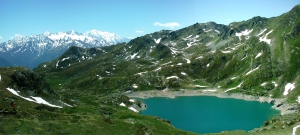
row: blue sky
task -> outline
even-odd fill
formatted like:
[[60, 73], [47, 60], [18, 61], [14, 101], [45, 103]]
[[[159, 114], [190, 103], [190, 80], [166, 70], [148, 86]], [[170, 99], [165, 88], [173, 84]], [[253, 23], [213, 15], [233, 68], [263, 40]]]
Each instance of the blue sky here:
[[278, 16], [292, 9], [295, 5], [300, 4], [300, 0], [183, 0], [96, 0], [0, 0], [0, 42], [4, 42], [18, 35], [28, 36], [32, 34], [40, 34], [46, 31], [55, 32], [75, 30], [81, 33], [94, 29], [115, 33], [121, 36], [128, 37], [136, 37], [164, 29], [177, 30], [193, 24], [197, 22], [202, 23], [213, 21], [220, 24], [228, 25], [230, 22], [247, 20], [255, 16], [270, 17]]

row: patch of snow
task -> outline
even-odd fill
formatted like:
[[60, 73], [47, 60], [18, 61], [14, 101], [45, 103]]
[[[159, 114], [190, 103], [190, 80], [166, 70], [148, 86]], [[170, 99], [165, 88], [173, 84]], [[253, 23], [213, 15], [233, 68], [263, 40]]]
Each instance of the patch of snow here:
[[271, 40], [272, 39], [267, 39], [267, 36], [274, 30], [272, 30], [269, 32], [264, 36], [259, 38], [260, 42], [262, 41], [267, 43], [270, 44]]
[[155, 43], [158, 44], [160, 43], [161, 39], [161, 38], [157, 39], [154, 39]]
[[300, 103], [300, 96], [298, 96], [298, 99], [296, 101]]
[[242, 81], [238, 86], [228, 89], [224, 92], [226, 92], [236, 89], [240, 87], [242, 87], [240, 86], [244, 83]]
[[191, 43], [187, 43], [188, 48], [191, 47], [193, 42], [189, 42]]
[[124, 92], [125, 94], [130, 93], [133, 91], [129, 90]]
[[192, 35], [190, 35], [185, 38], [182, 39], [184, 40], [189, 40], [187, 39], [192, 37]]
[[157, 71], [161, 70], [161, 67], [158, 68], [153, 71]]
[[204, 29], [203, 28], [204, 32], [208, 32], [212, 31], [212, 29], [208, 30]]
[[233, 80], [237, 78], [238, 77], [232, 77], [231, 80]]
[[126, 106], [123, 102], [118, 105], [122, 106], [126, 107]]
[[204, 90], [201, 92], [216, 92], [218, 90]]
[[266, 82], [265, 82], [261, 84], [261, 86], [265, 86], [266, 84]]
[[64, 58], [60, 61], [64, 61], [71, 58], [69, 57], [65, 58]]
[[176, 65], [182, 65], [184, 63], [179, 63]]
[[181, 72], [182, 75], [188, 75], [184, 72]]
[[145, 72], [142, 72], [135, 74], [138, 75], [136, 74], [141, 75], [148, 72], [146, 70]]
[[203, 88], [208, 86], [195, 85], [195, 87], [198, 87]]
[[40, 97], [36, 97], [30, 96], [37, 101], [35, 102], [39, 104], [43, 104], [53, 107], [63, 108], [60, 106], [54, 105], [49, 103]]
[[0, 82], [1, 80], [1, 73], [0, 75]]
[[253, 72], [257, 70], [258, 70], [261, 65], [255, 68], [256, 69], [250, 70], [250, 71], [245, 74], [248, 75]]
[[183, 58], [186, 59], [187, 63], [190, 64], [191, 62], [189, 59]]
[[27, 98], [22, 96], [18, 94], [18, 92], [13, 89], [9, 88], [6, 89], [11, 92], [13, 94], [22, 98], [26, 100], [40, 104], [43, 104], [53, 107], [63, 108], [60, 106], [54, 105], [49, 103], [40, 97], [32, 97], [31, 95], [31, 98]]
[[134, 58], [135, 58], [138, 53], [136, 53], [130, 56], [132, 60]]
[[247, 56], [243, 58], [240, 60], [245, 60], [243, 59], [247, 58]]
[[293, 127], [293, 131], [292, 135], [296, 135], [296, 132], [297, 128], [300, 128], [300, 125], [296, 125], [298, 126]]
[[241, 36], [245, 36], [250, 34], [251, 33], [253, 29], [250, 30], [246, 29], [247, 30], [240, 32], [242, 33], [235, 33], [235, 35], [239, 37], [240, 41], [241, 40]]
[[56, 69], [58, 67], [59, 61], [59, 59], [56, 64]]
[[135, 100], [133, 99], [129, 99], [130, 102], [135, 102]]
[[258, 36], [264, 33], [267, 29], [265, 29], [261, 31], [257, 36]]
[[195, 59], [202, 59], [203, 57], [204, 56], [200, 56]]
[[170, 61], [161, 65], [162, 66], [172, 63], [172, 61]]
[[295, 83], [287, 83], [285, 87], [285, 90], [283, 94], [285, 97], [288, 93], [288, 91], [292, 91], [295, 87]]
[[178, 79], [180, 77], [176, 76], [171, 76], [166, 78], [169, 79], [173, 78]]
[[135, 108], [131, 107], [129, 107], [127, 108], [137, 113], [138, 112]]
[[211, 65], [209, 63], [205, 66], [209, 67]]
[[275, 85], [276, 88], [278, 85], [277, 83], [273, 81], [272, 83]]
[[207, 44], [206, 45], [206, 46], [210, 46], [211, 42]]
[[218, 34], [221, 33], [217, 30], [214, 31], [217, 32]]
[[61, 101], [60, 102], [70, 107], [74, 107], [73, 106], [68, 104]]
[[46, 67], [48, 65], [43, 65], [43, 67]]
[[22, 96], [17, 93], [18, 92], [13, 89], [9, 88], [6, 89], [11, 92], [11, 93], [24, 99], [32, 102], [36, 102], [32, 99], [28, 98]]
[[104, 71], [108, 74], [110, 74], [110, 72], [108, 71]]
[[257, 54], [255, 58], [255, 59], [261, 56], [262, 54], [262, 52], [261, 52]]
[[133, 84], [133, 88], [137, 88], [139, 87], [135, 84]]
[[231, 53], [231, 51], [222, 51], [222, 53]]
[[172, 54], [178, 54], [176, 53], [181, 51], [177, 51], [175, 48], [169, 47], [172, 52]]

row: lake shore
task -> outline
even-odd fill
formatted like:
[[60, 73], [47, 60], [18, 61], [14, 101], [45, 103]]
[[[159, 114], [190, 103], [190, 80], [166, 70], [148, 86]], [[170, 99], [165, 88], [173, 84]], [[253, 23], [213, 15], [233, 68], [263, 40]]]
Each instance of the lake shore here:
[[247, 95], [236, 93], [228, 93], [215, 89], [203, 89], [199, 90], [182, 90], [178, 91], [164, 90], [157, 90], [139, 91], [127, 93], [126, 95], [131, 98], [140, 98], [144, 99], [147, 98], [158, 97], [175, 98], [179, 96], [215, 96], [221, 98], [229, 98], [240, 99], [249, 101], [253, 101], [266, 102], [272, 104], [273, 104], [273, 108], [278, 110], [282, 113], [280, 114], [283, 115], [292, 113], [296, 113], [300, 110], [295, 109], [295, 105], [284, 103], [285, 99], [281, 98], [262, 97]]

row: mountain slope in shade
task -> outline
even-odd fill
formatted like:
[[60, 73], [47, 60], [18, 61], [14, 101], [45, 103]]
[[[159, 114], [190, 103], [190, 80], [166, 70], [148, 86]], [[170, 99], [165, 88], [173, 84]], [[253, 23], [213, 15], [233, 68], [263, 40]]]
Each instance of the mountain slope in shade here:
[[11, 63], [12, 65], [17, 66], [24, 66], [28, 67], [32, 69], [36, 67], [39, 63], [51, 60], [60, 55], [65, 51], [71, 46], [88, 47], [98, 47], [107, 46], [115, 44], [124, 42], [128, 42], [130, 39], [119, 36], [113, 33], [106, 32], [102, 32], [97, 30], [92, 30], [87, 32], [83, 34], [73, 30], [71, 31], [65, 32], [51, 33], [47, 31], [42, 34], [37, 35], [25, 36], [19, 36], [12, 40], [7, 41], [0, 44], [0, 57]]
[[13, 66], [13, 65], [4, 59], [2, 58], [0, 58], [0, 67], [9, 67]]

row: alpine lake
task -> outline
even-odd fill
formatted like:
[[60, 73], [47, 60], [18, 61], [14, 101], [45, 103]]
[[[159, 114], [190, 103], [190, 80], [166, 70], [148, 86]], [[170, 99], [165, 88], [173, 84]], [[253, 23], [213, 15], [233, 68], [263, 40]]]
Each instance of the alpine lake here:
[[202, 134], [205, 133], [215, 133], [225, 131], [242, 130], [249, 131], [259, 127], [263, 125], [265, 121], [280, 114], [280, 111], [273, 109], [271, 104], [267, 103], [261, 103], [257, 101], [248, 101], [239, 99], [227, 98], [220, 98], [213, 96], [180, 96], [175, 98], [157, 97], [150, 98], [144, 99], [138, 99], [147, 104], [147, 109], [141, 112], [141, 114], [155, 116], [165, 119], [169, 120], [174, 127], [184, 130]]

